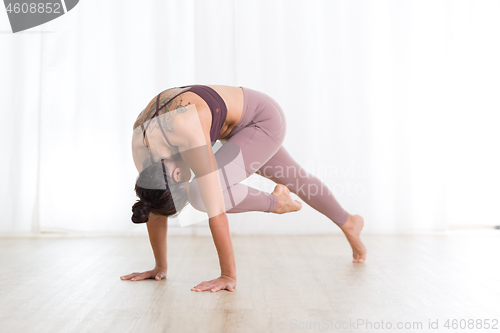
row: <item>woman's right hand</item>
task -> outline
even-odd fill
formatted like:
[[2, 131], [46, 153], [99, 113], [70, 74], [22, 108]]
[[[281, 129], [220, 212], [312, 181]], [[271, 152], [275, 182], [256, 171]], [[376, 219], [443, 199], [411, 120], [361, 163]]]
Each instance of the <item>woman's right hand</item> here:
[[156, 266], [153, 270], [147, 271], [140, 273], [137, 272], [133, 273], [123, 276], [119, 277], [123, 280], [127, 280], [136, 281], [147, 279], [155, 279], [159, 281], [160, 280], [164, 278], [166, 279], [167, 273], [167, 268], [164, 268]]

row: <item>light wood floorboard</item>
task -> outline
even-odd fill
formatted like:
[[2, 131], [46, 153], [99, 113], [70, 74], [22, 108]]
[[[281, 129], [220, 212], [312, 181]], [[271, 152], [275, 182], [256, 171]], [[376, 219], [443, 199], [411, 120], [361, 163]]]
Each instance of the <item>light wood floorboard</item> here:
[[[444, 329], [446, 319], [500, 319], [500, 230], [480, 233], [453, 233], [441, 235], [366, 235], [364, 239], [369, 250], [368, 261], [364, 264], [352, 264], [349, 246], [342, 236], [234, 236], [233, 241], [237, 263], [238, 281], [235, 292], [199, 293], [189, 290], [198, 283], [218, 276], [218, 261], [212, 239], [208, 237], [184, 236], [168, 236], [168, 280], [120, 281], [121, 275], [153, 268], [154, 260], [147, 237], [45, 238], [0, 238], [0, 332], [205, 332], [383, 332], [388, 330], [369, 328], [363, 325], [336, 329], [334, 324], [364, 321], [391, 323], [422, 322], [422, 329], [392, 329], [393, 332], [471, 332], [480, 330], [462, 330]], [[440, 330], [428, 330], [428, 320], [439, 320]]]

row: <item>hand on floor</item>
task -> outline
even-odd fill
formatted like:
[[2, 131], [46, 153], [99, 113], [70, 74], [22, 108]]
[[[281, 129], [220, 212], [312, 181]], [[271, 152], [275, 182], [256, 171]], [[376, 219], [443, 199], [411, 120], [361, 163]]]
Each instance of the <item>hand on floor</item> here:
[[122, 280], [126, 280], [137, 281], [147, 279], [155, 279], [159, 281], [167, 276], [167, 268], [162, 268], [157, 266], [152, 270], [140, 273], [136, 272], [131, 274], [120, 277]]
[[216, 292], [222, 290], [227, 290], [231, 292], [233, 292], [236, 285], [236, 279], [233, 279], [227, 276], [222, 276], [218, 278], [213, 280], [207, 281], [205, 281], [199, 284], [191, 289], [193, 291], [205, 291], [209, 290], [212, 292]]

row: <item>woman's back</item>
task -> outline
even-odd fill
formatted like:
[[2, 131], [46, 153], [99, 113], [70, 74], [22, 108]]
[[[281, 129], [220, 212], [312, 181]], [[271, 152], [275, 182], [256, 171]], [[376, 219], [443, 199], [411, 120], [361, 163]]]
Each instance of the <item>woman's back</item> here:
[[[226, 105], [227, 111], [226, 118], [220, 132], [220, 138], [226, 137], [241, 118], [243, 111], [244, 102], [243, 91], [241, 87], [237, 87], [221, 85], [206, 85], [218, 93]], [[208, 105], [200, 96], [193, 92], [188, 91], [190, 88], [183, 88], [175, 87], [166, 90], [161, 93], [159, 104], [162, 105], [171, 100], [165, 108], [160, 111], [161, 114], [178, 109], [190, 105], [195, 105], [199, 113], [210, 113]], [[157, 96], [154, 96], [138, 117], [134, 125], [134, 129], [151, 119], [156, 110]]]

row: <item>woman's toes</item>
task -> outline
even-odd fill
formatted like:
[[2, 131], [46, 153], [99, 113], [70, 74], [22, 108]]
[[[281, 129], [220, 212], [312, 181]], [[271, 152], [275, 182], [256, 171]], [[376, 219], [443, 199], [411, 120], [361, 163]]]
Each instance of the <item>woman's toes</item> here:
[[357, 254], [353, 254], [353, 263], [364, 263], [366, 259], [365, 255], [359, 254], [359, 253]]

